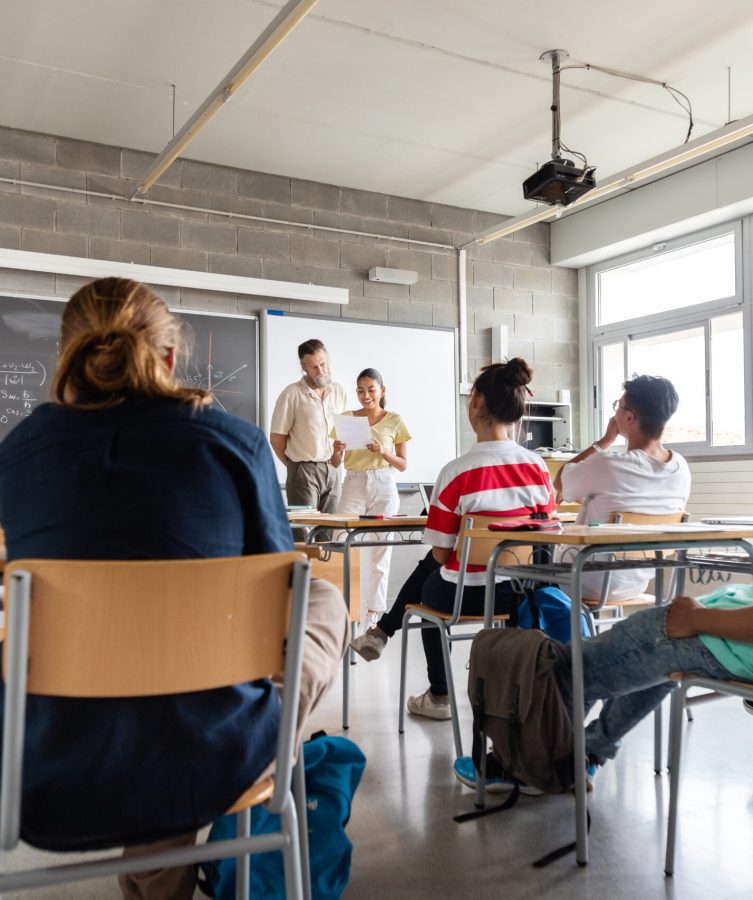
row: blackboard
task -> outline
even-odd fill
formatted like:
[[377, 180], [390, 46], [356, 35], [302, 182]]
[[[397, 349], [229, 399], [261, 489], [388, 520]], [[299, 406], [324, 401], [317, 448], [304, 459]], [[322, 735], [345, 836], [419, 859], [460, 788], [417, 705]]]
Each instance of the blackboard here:
[[[37, 297], [0, 295], [0, 439], [4, 438], [21, 419], [30, 414], [37, 405], [50, 400], [50, 386], [57, 359], [61, 317], [66, 301]], [[190, 361], [177, 373], [186, 384], [211, 389], [216, 406], [254, 423], [258, 421], [258, 323], [254, 317], [211, 314], [181, 310], [172, 310], [191, 326], [194, 337]]]

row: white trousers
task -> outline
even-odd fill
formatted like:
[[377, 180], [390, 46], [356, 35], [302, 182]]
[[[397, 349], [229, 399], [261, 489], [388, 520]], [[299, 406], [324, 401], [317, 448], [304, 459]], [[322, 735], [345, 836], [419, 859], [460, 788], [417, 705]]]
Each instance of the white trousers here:
[[[364, 472], [346, 471], [337, 514], [342, 515], [358, 515], [365, 514], [391, 516], [399, 511], [399, 501], [393, 468], [383, 468]], [[384, 613], [387, 608], [387, 592], [392, 546], [381, 548], [365, 548], [359, 551], [361, 555], [361, 598], [369, 611]], [[387, 539], [390, 535], [378, 535], [368, 536], [368, 540]]]

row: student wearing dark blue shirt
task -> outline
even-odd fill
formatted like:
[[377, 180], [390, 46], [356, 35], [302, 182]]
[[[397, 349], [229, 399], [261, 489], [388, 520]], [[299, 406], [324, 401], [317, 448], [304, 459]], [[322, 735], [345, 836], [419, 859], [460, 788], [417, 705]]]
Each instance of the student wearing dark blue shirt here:
[[[183, 387], [173, 374], [181, 346], [180, 323], [148, 287], [114, 277], [89, 284], [72, 296], [63, 315], [60, 358], [52, 388], [55, 401], [38, 407], [0, 446], [0, 520], [5, 530], [8, 558], [96, 559], [164, 559], [231, 556], [293, 549], [291, 534], [267, 441], [259, 428], [211, 407], [211, 396], [204, 390]], [[278, 721], [278, 699], [269, 681], [168, 697], [80, 700], [30, 696], [24, 777], [23, 838], [36, 846], [56, 850], [152, 842], [184, 832], [188, 841], [196, 830], [223, 813], [260, 774], [274, 756]], [[349, 629], [342, 597], [326, 581], [313, 581], [302, 676], [301, 722], [334, 677]], [[193, 869], [121, 878], [125, 897], [191, 897], [193, 892]]]

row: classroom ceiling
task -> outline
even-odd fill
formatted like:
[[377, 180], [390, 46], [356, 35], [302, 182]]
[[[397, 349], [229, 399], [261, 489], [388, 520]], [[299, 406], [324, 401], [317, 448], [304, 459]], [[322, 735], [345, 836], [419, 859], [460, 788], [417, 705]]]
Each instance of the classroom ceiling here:
[[[203, 161], [513, 215], [533, 208], [522, 196], [520, 182], [551, 155], [551, 67], [538, 56], [550, 48], [566, 48], [572, 62], [592, 63], [665, 81], [687, 94], [694, 108], [694, 138], [753, 112], [753, 5], [747, 0], [634, 0], [630, 5], [591, 0], [516, 2], [509, 0], [322, 0], [189, 148], [186, 156]], [[284, 4], [277, 0], [4, 0], [0, 35], [0, 125], [156, 152], [173, 136], [172, 83], [176, 92], [175, 123], [179, 129]], [[567, 146], [585, 153], [601, 178], [683, 143], [688, 117], [662, 88], [576, 69], [562, 74], [562, 137]]]

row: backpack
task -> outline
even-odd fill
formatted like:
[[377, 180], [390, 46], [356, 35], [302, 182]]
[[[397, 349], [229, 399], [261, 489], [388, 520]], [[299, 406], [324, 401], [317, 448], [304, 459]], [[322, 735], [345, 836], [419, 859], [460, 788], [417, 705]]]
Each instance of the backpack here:
[[478, 770], [486, 748], [485, 735], [492, 739], [492, 757], [500, 764], [502, 773], [548, 793], [559, 793], [570, 790], [574, 784], [573, 765], [573, 738], [570, 714], [562, 698], [554, 673], [556, 663], [566, 657], [563, 645], [541, 631], [532, 629], [484, 629], [475, 636], [471, 651], [468, 692], [473, 711], [473, 758]]
[[[345, 738], [328, 736], [321, 732], [303, 744], [306, 791], [312, 900], [339, 900], [349, 881], [352, 845], [344, 831], [350, 816], [352, 799], [365, 767], [365, 756], [354, 742]], [[281, 850], [250, 856], [250, 895], [268, 900], [285, 900], [283, 865]], [[201, 864], [205, 878], [199, 885], [206, 894], [216, 900], [235, 900], [236, 858], [226, 858]], [[236, 837], [235, 815], [226, 815], [216, 821], [211, 828], [208, 841], [221, 841]], [[251, 834], [259, 834], [278, 828], [278, 819], [259, 806], [252, 809]]]
[[[517, 626], [523, 628], [541, 628], [550, 637], [567, 644], [571, 639], [571, 614], [572, 602], [570, 597], [557, 586], [527, 587], [517, 609]], [[586, 611], [581, 611], [581, 635], [586, 638], [591, 636]]]

